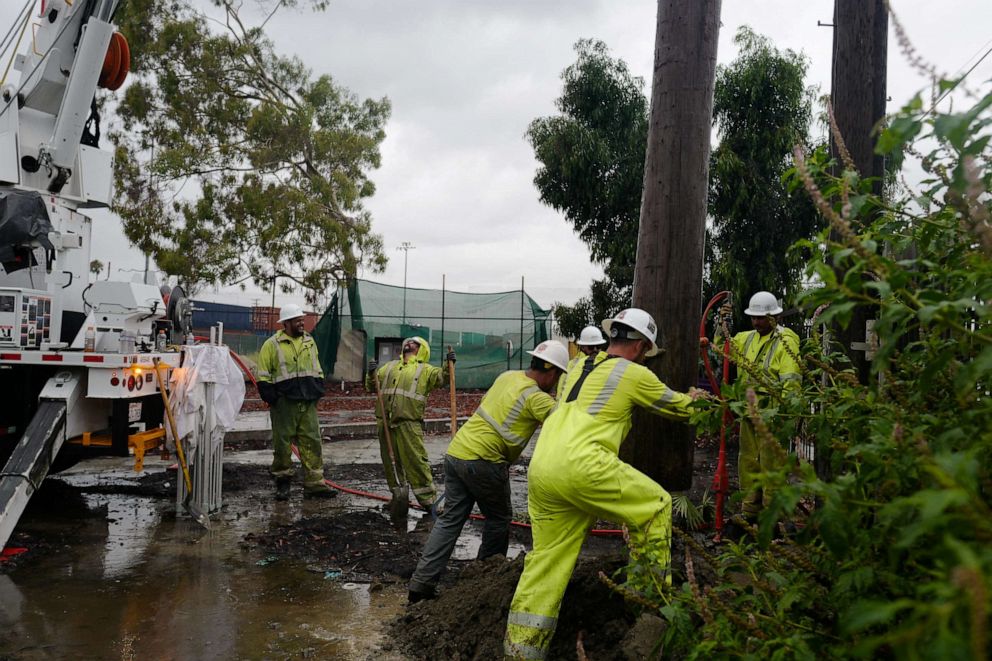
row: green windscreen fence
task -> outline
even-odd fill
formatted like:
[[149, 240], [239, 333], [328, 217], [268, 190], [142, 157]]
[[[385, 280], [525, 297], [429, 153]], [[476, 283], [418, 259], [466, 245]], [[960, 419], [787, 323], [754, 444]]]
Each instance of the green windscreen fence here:
[[548, 322], [550, 311], [543, 309], [522, 290], [491, 293], [468, 293], [437, 289], [414, 289], [382, 284], [364, 280], [356, 280], [338, 290], [314, 331], [325, 374], [335, 374], [335, 363], [343, 334], [357, 332], [364, 334], [364, 360], [374, 359], [377, 344], [417, 335], [430, 342], [431, 364], [441, 365], [449, 344], [457, 354], [456, 385], [461, 388], [488, 388], [499, 374], [508, 369], [519, 369], [529, 365], [530, 357], [524, 353], [548, 338]]

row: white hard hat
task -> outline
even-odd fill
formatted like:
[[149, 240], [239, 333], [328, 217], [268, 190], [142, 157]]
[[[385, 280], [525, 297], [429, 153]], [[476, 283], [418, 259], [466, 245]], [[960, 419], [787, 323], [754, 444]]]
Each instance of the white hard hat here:
[[581, 332], [576, 344], [582, 346], [592, 346], [606, 344], [607, 340], [603, 336], [599, 328], [595, 326], [586, 326]]
[[293, 303], [288, 303], [281, 308], [278, 323], [282, 323], [289, 320], [305, 316], [305, 313], [300, 305]]
[[611, 319], [607, 319], [602, 322], [602, 327], [609, 337], [614, 338], [622, 337], [619, 331], [614, 329], [614, 323], [619, 324], [635, 331], [644, 339], [650, 340], [651, 348], [646, 354], [647, 357], [656, 356], [661, 350], [656, 344], [657, 332], [657, 327], [651, 315], [645, 311], [637, 308], [629, 308], [620, 312]]
[[559, 341], [550, 340], [539, 343], [535, 349], [525, 353], [551, 364], [565, 372], [567, 372], [569, 358], [567, 349]]
[[745, 315], [752, 316], [764, 316], [781, 314], [783, 310], [774, 295], [766, 291], [759, 291], [753, 295], [750, 299], [748, 307], [744, 312]]

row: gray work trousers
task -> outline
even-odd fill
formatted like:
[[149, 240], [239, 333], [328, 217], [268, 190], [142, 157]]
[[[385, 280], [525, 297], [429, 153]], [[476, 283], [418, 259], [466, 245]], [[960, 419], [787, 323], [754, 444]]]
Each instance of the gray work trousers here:
[[419, 592], [431, 592], [437, 584], [455, 547], [458, 538], [476, 503], [485, 518], [482, 541], [476, 558], [480, 559], [499, 554], [505, 555], [509, 545], [509, 527], [512, 516], [508, 470], [508, 464], [477, 460], [464, 460], [445, 455], [445, 500], [443, 512], [435, 523], [410, 582], [409, 590]]

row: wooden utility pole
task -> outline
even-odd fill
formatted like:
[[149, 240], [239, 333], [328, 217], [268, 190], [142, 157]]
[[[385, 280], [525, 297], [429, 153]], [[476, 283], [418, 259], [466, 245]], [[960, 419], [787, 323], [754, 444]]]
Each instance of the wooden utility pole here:
[[[651, 312], [659, 327], [659, 342], [666, 352], [648, 363], [666, 384], [681, 392], [696, 384], [698, 369], [698, 328], [701, 300], [711, 127], [721, 0], [659, 0], [650, 119], [633, 290], [633, 305]], [[682, 490], [691, 486], [694, 433], [688, 426], [638, 412], [621, 456], [669, 489]]]
[[[837, 125], [853, 161], [862, 178], [874, 177], [874, 194], [882, 195], [885, 172], [883, 158], [874, 153], [878, 124], [884, 118], [886, 109], [887, 43], [888, 15], [884, 0], [835, 0], [831, 102]], [[838, 336], [857, 371], [862, 383], [867, 383], [871, 369], [864, 350], [866, 323], [872, 314], [868, 308], [860, 307], [855, 311], [848, 329], [837, 329]], [[831, 154], [838, 164], [837, 175], [843, 168], [837, 142], [832, 134], [830, 144]]]

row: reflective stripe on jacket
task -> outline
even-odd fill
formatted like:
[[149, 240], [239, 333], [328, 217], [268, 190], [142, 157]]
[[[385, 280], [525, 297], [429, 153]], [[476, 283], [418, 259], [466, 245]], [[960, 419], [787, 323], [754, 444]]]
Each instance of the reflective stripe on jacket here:
[[484, 460], [496, 463], [512, 463], [518, 458], [537, 428], [554, 409], [554, 400], [537, 386], [536, 382], [521, 371], [509, 371], [500, 375], [487, 392], [476, 411], [458, 431], [448, 447], [447, 454], [462, 460]]
[[314, 401], [320, 399], [324, 394], [323, 379], [316, 344], [310, 334], [304, 333], [301, 337], [293, 338], [280, 329], [261, 346], [258, 361], [258, 380], [275, 384], [280, 395], [292, 400], [303, 401]]
[[594, 356], [595, 369], [586, 377], [576, 398], [567, 402], [576, 383], [583, 373], [583, 369], [570, 369], [561, 390], [563, 397], [552, 414], [545, 421], [540, 441], [535, 450], [535, 458], [539, 452], [547, 459], [556, 455], [549, 463], [566, 462], [597, 450], [604, 450], [616, 456], [631, 426], [631, 414], [635, 406], [675, 420], [688, 420], [692, 398], [669, 388], [648, 368], [622, 358], [609, 358], [604, 351]]
[[[417, 356], [405, 363], [402, 359], [390, 361], [377, 369], [380, 389], [391, 424], [407, 421], [423, 421], [427, 397], [430, 391], [447, 384], [447, 371], [428, 364], [430, 356], [429, 346], [425, 343], [421, 343]], [[370, 392], [375, 392], [372, 374], [366, 376], [365, 388]], [[376, 419], [382, 418], [381, 411], [376, 403], [375, 409]]]
[[[759, 335], [755, 330], [738, 333], [732, 338], [733, 345], [747, 363], [753, 364], [762, 371], [773, 381], [781, 382], [788, 388], [798, 388], [802, 374], [793, 356], [799, 356], [799, 339], [795, 332], [783, 326], [776, 326], [774, 330], [764, 336]], [[742, 368], [738, 372], [740, 378], [746, 382], [753, 380], [746, 370]]]

